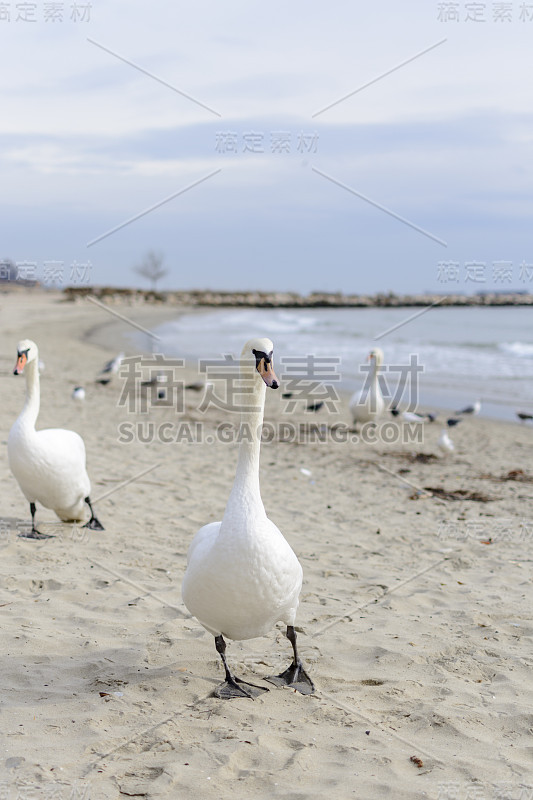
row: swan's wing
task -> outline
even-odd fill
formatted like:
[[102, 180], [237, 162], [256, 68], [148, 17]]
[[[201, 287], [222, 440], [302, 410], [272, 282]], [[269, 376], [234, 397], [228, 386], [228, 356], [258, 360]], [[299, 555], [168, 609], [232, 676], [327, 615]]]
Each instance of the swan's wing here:
[[48, 448], [69, 461], [82, 462], [85, 467], [86, 452], [84, 442], [80, 435], [73, 431], [57, 428], [59, 429], [44, 429], [36, 432], [37, 440], [42, 448]]
[[201, 550], [203, 554], [206, 548], [210, 548], [217, 536], [220, 528], [221, 522], [219, 521], [204, 525], [195, 535], [189, 546], [187, 556], [187, 565], [191, 562], [194, 553], [199, 550]]

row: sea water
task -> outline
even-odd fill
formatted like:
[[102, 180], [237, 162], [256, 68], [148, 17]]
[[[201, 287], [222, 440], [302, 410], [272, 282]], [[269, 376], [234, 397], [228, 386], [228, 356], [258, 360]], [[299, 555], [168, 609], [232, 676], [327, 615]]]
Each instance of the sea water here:
[[[398, 381], [404, 368], [403, 380], [410, 384], [400, 399], [399, 407], [407, 407], [414, 400], [420, 407], [444, 409], [452, 412], [481, 399], [483, 416], [515, 420], [517, 410], [533, 413], [533, 307], [435, 307], [422, 313], [420, 308], [349, 308], [262, 309], [255, 308], [208, 310], [183, 315], [159, 327], [156, 332], [161, 338], [156, 348], [168, 356], [178, 356], [190, 361], [219, 358], [226, 354], [239, 355], [246, 340], [258, 336], [267, 336], [274, 341], [276, 370], [289, 356], [311, 364], [320, 363], [329, 375], [336, 374], [335, 387], [353, 392], [364, 385], [366, 374], [364, 368], [369, 350], [379, 345], [385, 356], [384, 376], [392, 394], [396, 394]], [[409, 376], [408, 365], [414, 363], [420, 368], [415, 386]], [[327, 360], [318, 363], [316, 356]]]

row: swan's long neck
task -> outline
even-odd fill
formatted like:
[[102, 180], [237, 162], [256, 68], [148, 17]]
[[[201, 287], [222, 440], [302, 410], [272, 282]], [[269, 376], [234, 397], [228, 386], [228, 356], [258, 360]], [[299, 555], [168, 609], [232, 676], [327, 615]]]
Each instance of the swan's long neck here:
[[26, 380], [26, 397], [23, 409], [19, 417], [19, 421], [24, 424], [25, 427], [34, 428], [39, 413], [40, 405], [40, 396], [39, 375], [37, 358], [27, 363], [25, 370]]
[[232, 513], [235, 508], [250, 514], [265, 513], [260, 494], [259, 475], [259, 470], [261, 431], [263, 421], [266, 387], [262, 379], [254, 379], [252, 391], [246, 395], [246, 402], [247, 410], [242, 410], [240, 425], [240, 443], [236, 475], [225, 513]]
[[379, 367], [376, 359], [373, 358], [371, 362], [370, 381], [370, 389], [373, 394], [377, 394], [379, 388], [378, 377]]

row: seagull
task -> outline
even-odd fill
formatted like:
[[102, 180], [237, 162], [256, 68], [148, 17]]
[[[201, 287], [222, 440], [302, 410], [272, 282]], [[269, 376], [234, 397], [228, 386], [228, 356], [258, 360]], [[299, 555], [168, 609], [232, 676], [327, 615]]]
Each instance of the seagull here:
[[163, 384], [168, 382], [169, 376], [164, 372], [159, 371], [155, 374], [148, 380], [142, 381], [140, 382], [141, 387], [152, 387], [158, 384]]
[[530, 420], [533, 420], [533, 414], [531, 414], [523, 412], [516, 412], [518, 418], [523, 422]]
[[413, 412], [405, 411], [401, 411], [396, 407], [392, 407], [390, 410], [392, 415], [395, 417], [400, 417], [404, 422], [411, 423], [425, 423], [427, 415], [420, 415]]
[[474, 416], [480, 413], [481, 406], [481, 402], [478, 398], [473, 405], [466, 406], [464, 409], [455, 412], [456, 414], [465, 415], [470, 415]]
[[312, 411], [316, 412], [320, 410], [323, 406], [324, 405], [324, 401], [312, 401], [307, 404], [307, 411]]
[[455, 448], [453, 442], [450, 438], [447, 432], [446, 428], [443, 428], [437, 443], [437, 445], [443, 453], [453, 452]]
[[446, 423], [448, 427], [453, 427], [462, 422], [463, 420], [461, 419], [449, 418]]
[[[455, 448], [453, 442], [449, 436], [446, 428], [443, 428], [441, 432], [438, 440], [437, 445], [443, 453], [449, 452], [453, 452]], [[447, 428], [453, 427], [462, 422], [462, 419], [449, 418], [446, 422]]]
[[85, 400], [86, 393], [84, 387], [80, 386], [76, 386], [73, 390], [71, 396], [73, 400], [77, 401], [81, 401]]
[[124, 352], [120, 352], [115, 358], [107, 362], [101, 370], [95, 382], [106, 386], [111, 380], [111, 376], [117, 373], [125, 356]]
[[125, 356], [124, 352], [120, 352], [119, 355], [107, 362], [100, 372], [104, 374], [108, 373], [115, 374], [118, 370]]

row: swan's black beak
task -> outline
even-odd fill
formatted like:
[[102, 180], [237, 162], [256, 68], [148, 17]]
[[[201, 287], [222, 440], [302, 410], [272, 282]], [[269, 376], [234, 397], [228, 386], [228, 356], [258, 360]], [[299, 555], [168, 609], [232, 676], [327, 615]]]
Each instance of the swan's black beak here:
[[13, 373], [14, 375], [18, 375], [23, 373], [24, 367], [27, 362], [27, 351], [17, 353], [17, 361]]
[[253, 350], [256, 360], [256, 369], [261, 376], [267, 387], [274, 389], [279, 388], [279, 382], [273, 368], [273, 364], [272, 351], [268, 354], [258, 350]]

